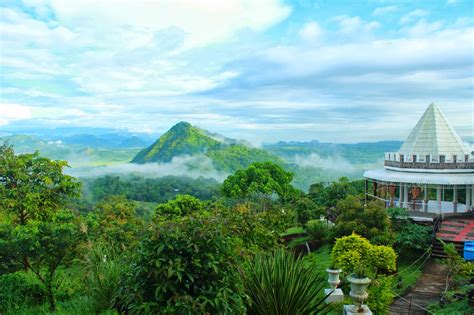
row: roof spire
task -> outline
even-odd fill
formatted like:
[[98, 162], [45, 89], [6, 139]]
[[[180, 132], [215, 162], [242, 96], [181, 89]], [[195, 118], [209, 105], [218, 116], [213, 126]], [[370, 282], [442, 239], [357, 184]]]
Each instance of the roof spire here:
[[401, 154], [416, 155], [460, 155], [469, 154], [469, 150], [465, 146], [462, 140], [450, 125], [441, 111], [434, 103], [431, 103], [426, 110], [398, 152]]

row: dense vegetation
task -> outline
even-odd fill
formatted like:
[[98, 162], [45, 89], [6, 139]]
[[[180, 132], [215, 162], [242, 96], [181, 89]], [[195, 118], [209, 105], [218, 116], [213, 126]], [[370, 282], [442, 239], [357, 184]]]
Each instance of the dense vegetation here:
[[[425, 232], [418, 231], [396, 208], [388, 212], [379, 203], [373, 202], [364, 207], [361, 203], [361, 183], [344, 178], [332, 183], [315, 183], [307, 194], [291, 186], [293, 175], [278, 164], [267, 162], [254, 163], [228, 177], [221, 186], [203, 179], [169, 177], [160, 179], [126, 178], [108, 176], [83, 182], [64, 174], [65, 162], [52, 161], [37, 154], [15, 154], [10, 146], [1, 146], [0, 151], [0, 297], [0, 314], [44, 314], [54, 311], [64, 314], [122, 313], [133, 314], [305, 314], [340, 313], [340, 305], [325, 304], [326, 267], [343, 268], [345, 275], [354, 274], [372, 277], [368, 304], [376, 313], [385, 314], [393, 298], [395, 274], [402, 251], [424, 254], [429, 246]], [[449, 261], [453, 280], [466, 269], [455, 256]], [[147, 212], [142, 211], [142, 203], [150, 203]], [[343, 279], [342, 287], [347, 293], [348, 285]], [[334, 216], [334, 224], [327, 221]]]

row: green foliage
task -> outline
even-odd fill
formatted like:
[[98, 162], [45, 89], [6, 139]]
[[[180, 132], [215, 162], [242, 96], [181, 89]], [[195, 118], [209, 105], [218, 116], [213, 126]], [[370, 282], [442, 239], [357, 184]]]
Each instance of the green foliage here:
[[325, 214], [325, 208], [321, 206], [316, 205], [313, 201], [302, 193], [295, 193], [291, 198], [289, 203], [295, 210], [297, 214], [297, 219], [300, 224], [305, 225], [307, 221], [315, 219], [319, 219], [321, 215]]
[[147, 178], [135, 176], [126, 177], [112, 176], [109, 175], [92, 179], [84, 179], [87, 189], [85, 191], [87, 199], [93, 201], [97, 201], [111, 195], [124, 195], [130, 200], [163, 203], [175, 198], [178, 193], [191, 195], [202, 200], [208, 200], [215, 196], [219, 195], [219, 184], [216, 180], [209, 178], [198, 178], [194, 179], [186, 176], [166, 176], [158, 178]]
[[130, 273], [128, 285], [121, 296], [124, 311], [135, 313], [175, 313], [179, 314], [200, 313], [240, 313], [244, 312], [242, 285], [236, 272], [236, 262], [234, 249], [236, 241], [228, 235], [223, 225], [214, 218], [183, 217], [174, 221], [165, 222], [151, 226], [147, 234], [142, 240]]
[[113, 309], [115, 300], [119, 292], [120, 286], [120, 279], [126, 273], [127, 267], [126, 260], [123, 253], [119, 252], [119, 250], [109, 244], [101, 242], [97, 242], [88, 247], [86, 252], [84, 264], [85, 276], [85, 280], [87, 291], [87, 296], [92, 300], [92, 304], [95, 313], [99, 313], [108, 309]]
[[222, 146], [221, 142], [218, 141], [205, 134], [205, 131], [192, 126], [186, 122], [180, 122], [174, 126], [164, 134], [154, 143], [137, 154], [137, 155], [132, 161], [132, 163], [165, 162], [170, 162], [173, 157], [181, 155], [191, 155], [199, 153], [204, 153], [211, 149]]
[[332, 182], [328, 185], [321, 183], [316, 183], [311, 186], [308, 193], [309, 197], [319, 206], [330, 207], [336, 206], [339, 201], [346, 199], [350, 195], [356, 196], [364, 194], [364, 181], [362, 180], [351, 181], [346, 177], [342, 177], [336, 182]]
[[210, 158], [213, 162], [214, 167], [218, 170], [233, 173], [239, 170], [246, 168], [253, 163], [258, 162], [265, 162], [269, 161], [283, 166], [283, 161], [264, 150], [250, 147], [240, 144], [232, 144], [232, 145], [221, 147], [215, 150], [211, 150], [206, 153], [206, 156]]
[[336, 220], [335, 235], [339, 237], [349, 235], [354, 232], [367, 238], [373, 243], [378, 244], [389, 245], [393, 244], [394, 238], [393, 232], [391, 230], [391, 223], [387, 213], [383, 206], [376, 202], [369, 202], [365, 207], [357, 197], [349, 196], [346, 199], [342, 200], [337, 203], [337, 210], [339, 214]]
[[353, 233], [352, 235], [343, 237], [337, 239], [331, 253], [331, 261], [332, 267], [340, 268], [346, 273], [353, 273], [357, 276], [362, 277], [369, 276], [372, 280], [369, 290], [369, 297], [368, 302], [370, 309], [378, 314], [388, 314], [388, 308], [392, 301], [394, 296], [392, 289], [392, 278], [385, 275], [396, 270], [396, 255], [394, 250], [390, 247], [373, 245], [366, 239]]
[[280, 227], [275, 225], [273, 221], [277, 221], [279, 225], [283, 222], [279, 220], [280, 216], [272, 215], [273, 209], [263, 213], [257, 213], [249, 210], [249, 208], [245, 205], [238, 205], [234, 208], [228, 209], [224, 207], [215, 210], [214, 213], [225, 226], [229, 233], [229, 234], [239, 238], [238, 251], [241, 255], [249, 255], [251, 256], [257, 252], [264, 250], [269, 250], [278, 245]]
[[22, 308], [42, 303], [44, 299], [44, 290], [35, 277], [25, 272], [17, 272], [8, 274], [0, 276], [0, 313], [4, 314], [13, 313]]
[[88, 214], [87, 219], [89, 230], [89, 239], [97, 240], [101, 240], [119, 247], [123, 249], [134, 245], [137, 241], [143, 223], [136, 214], [136, 208], [134, 204], [122, 196], [109, 196], [97, 203], [94, 211]]
[[0, 243], [0, 252], [3, 252], [4, 246], [11, 251], [11, 257], [18, 261], [23, 261], [26, 265], [37, 277], [43, 285], [47, 293], [48, 301], [52, 310], [56, 308], [55, 301], [55, 292], [57, 288], [56, 277], [56, 271], [61, 264], [67, 264], [74, 256], [77, 247], [80, 241], [83, 236], [79, 228], [81, 224], [75, 216], [70, 211], [64, 210], [60, 210], [52, 214], [48, 221], [42, 221], [30, 219], [27, 224], [22, 225], [18, 225], [8, 231], [8, 237], [6, 241]]
[[311, 220], [307, 222], [306, 226], [306, 230], [310, 237], [314, 240], [322, 240], [322, 241], [326, 240], [329, 236], [330, 232], [330, 228], [327, 222], [326, 222], [319, 220]]
[[290, 184], [293, 178], [291, 173], [287, 172], [279, 165], [269, 162], [257, 163], [259, 162], [250, 165], [247, 169], [238, 171], [233, 175], [229, 176], [224, 182], [222, 188], [222, 192], [224, 196], [232, 198], [251, 198], [260, 197], [269, 198], [274, 194], [275, 194], [282, 198], [286, 197], [294, 193], [294, 189]]
[[389, 307], [393, 300], [395, 296], [392, 289], [393, 285], [393, 277], [378, 277], [372, 281], [368, 289], [369, 297], [367, 303], [372, 312], [376, 314], [389, 314]]
[[188, 195], [177, 195], [175, 199], [171, 200], [166, 203], [158, 205], [155, 210], [155, 215], [156, 219], [170, 219], [174, 217], [186, 216], [192, 213], [197, 213], [201, 212], [204, 208], [202, 202], [198, 199], [192, 196]]
[[293, 235], [298, 234], [302, 234], [306, 233], [306, 231], [303, 227], [297, 226], [299, 227], [292, 227], [288, 229], [283, 233], [281, 235], [282, 237], [285, 236]]
[[398, 233], [396, 233], [396, 245], [394, 246], [399, 254], [409, 255], [415, 251], [419, 252], [424, 251], [430, 246], [431, 234], [431, 228], [413, 223], [407, 219], [401, 227]]
[[40, 157], [38, 153], [16, 155], [11, 147], [3, 144], [0, 148], [0, 210], [8, 212], [14, 215], [13, 223], [22, 225], [27, 223], [31, 219], [45, 219], [60, 208], [69, 198], [78, 195], [80, 184], [72, 177], [62, 173], [64, 167], [67, 167], [67, 163], [63, 161], [52, 161], [46, 158]]
[[295, 259], [294, 255], [282, 249], [278, 249], [272, 253], [258, 255], [248, 263], [247, 268], [242, 273], [246, 293], [250, 299], [247, 311], [251, 314], [320, 314], [327, 308], [328, 304], [323, 304], [325, 297], [320, 294], [326, 283], [324, 279], [313, 269], [308, 267], [300, 257]]
[[396, 270], [396, 255], [394, 251], [391, 247], [373, 245], [365, 238], [353, 233], [352, 235], [342, 237], [337, 239], [331, 253], [331, 257], [332, 265], [338, 268], [340, 268], [347, 273], [351, 273], [362, 266], [366, 269], [366, 274], [357, 274], [360, 276], [370, 276], [379, 273], [388, 273]]

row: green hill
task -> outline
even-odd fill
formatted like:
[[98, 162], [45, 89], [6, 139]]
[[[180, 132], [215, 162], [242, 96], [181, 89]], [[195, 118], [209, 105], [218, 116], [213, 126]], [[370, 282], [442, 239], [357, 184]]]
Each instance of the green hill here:
[[246, 167], [253, 162], [267, 161], [284, 162], [267, 151], [251, 147], [243, 142], [221, 136], [196, 127], [186, 122], [180, 122], [174, 126], [164, 134], [154, 143], [137, 154], [137, 156], [130, 162], [140, 164], [152, 162], [159, 162], [163, 163], [170, 162], [173, 158], [178, 156], [202, 154], [211, 159], [215, 168], [220, 171], [232, 172]]

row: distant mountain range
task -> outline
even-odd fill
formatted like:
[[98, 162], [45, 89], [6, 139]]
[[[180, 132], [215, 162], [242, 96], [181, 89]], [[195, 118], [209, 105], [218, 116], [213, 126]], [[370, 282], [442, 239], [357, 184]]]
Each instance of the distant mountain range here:
[[266, 144], [261, 148], [257, 148], [244, 141], [232, 139], [194, 126], [186, 122], [179, 122], [157, 139], [147, 134], [134, 134], [104, 129], [82, 129], [75, 132], [65, 129], [63, 135], [57, 132], [51, 132], [42, 136], [18, 134], [0, 137], [0, 143], [7, 142], [13, 145], [17, 153], [33, 152], [37, 150], [47, 158], [67, 160], [74, 167], [90, 167], [114, 164], [124, 164], [168, 163], [179, 157], [191, 157], [184, 167], [201, 172], [203, 177], [209, 177], [213, 168], [221, 174], [229, 174], [246, 167], [253, 162], [262, 161], [274, 161], [296, 174], [294, 183], [298, 188], [307, 189], [311, 183], [319, 181], [331, 181], [343, 176], [359, 178], [365, 169], [382, 166], [383, 152], [398, 150], [402, 143], [401, 141], [385, 141], [370, 143], [344, 144], [324, 143], [315, 140], [308, 142], [280, 142], [272, 144]]

